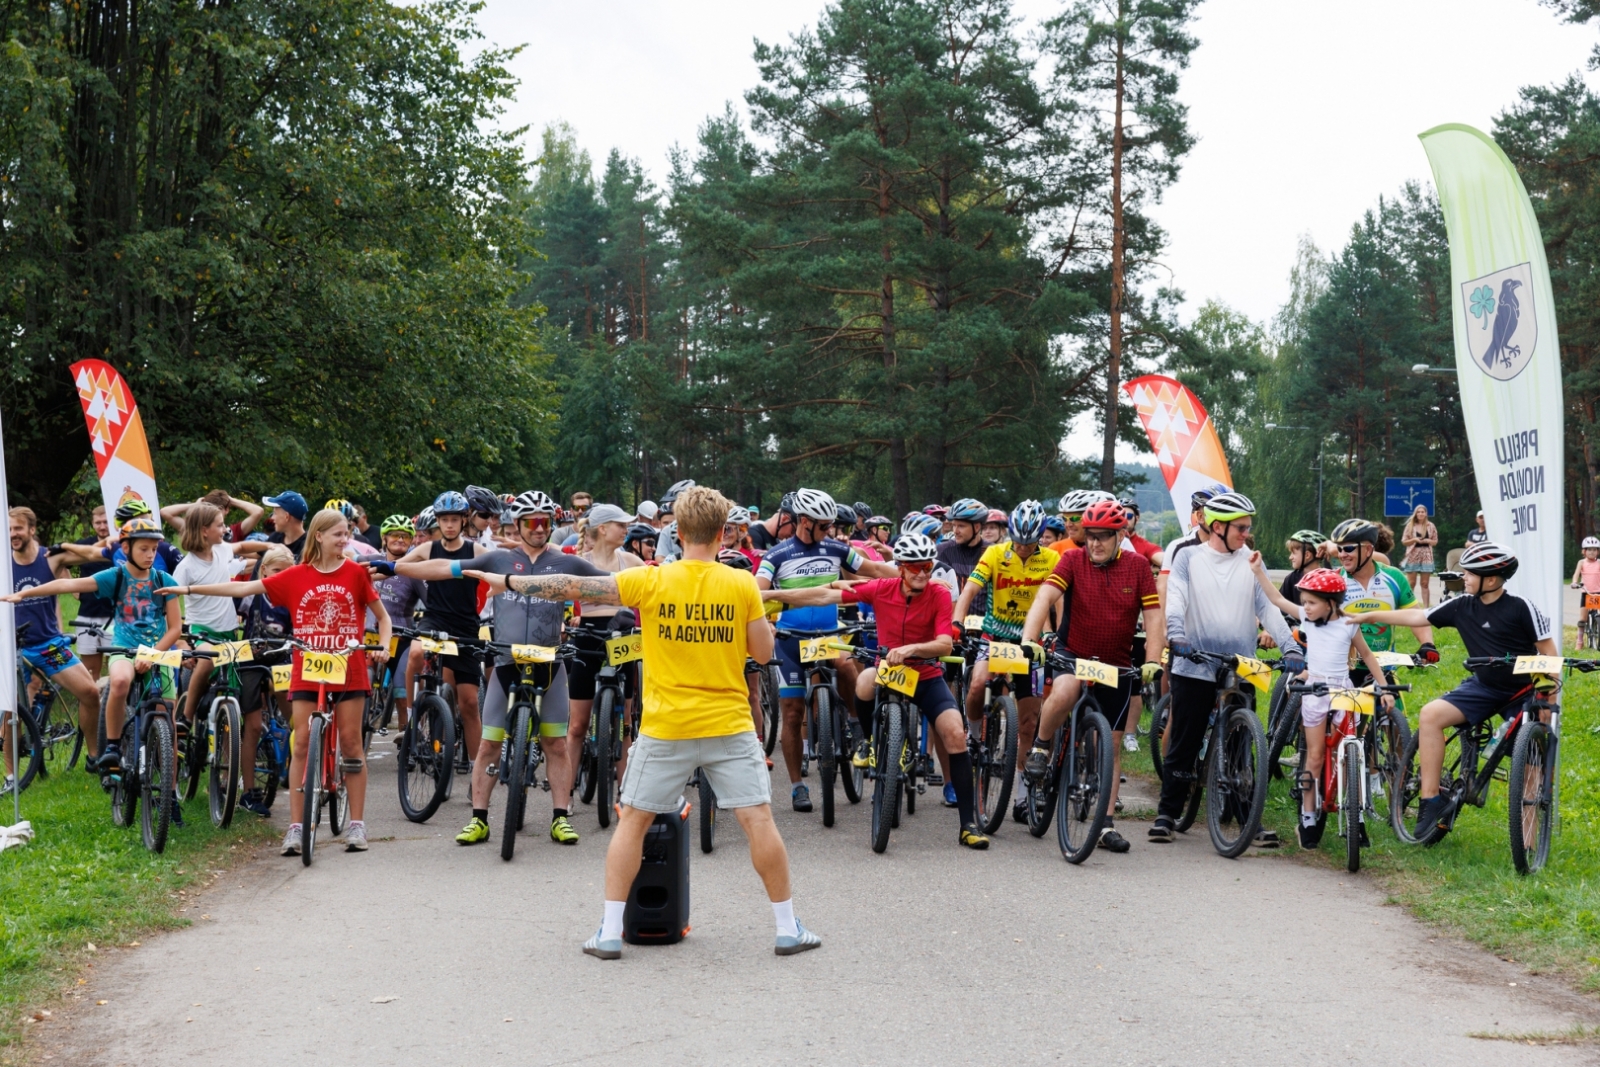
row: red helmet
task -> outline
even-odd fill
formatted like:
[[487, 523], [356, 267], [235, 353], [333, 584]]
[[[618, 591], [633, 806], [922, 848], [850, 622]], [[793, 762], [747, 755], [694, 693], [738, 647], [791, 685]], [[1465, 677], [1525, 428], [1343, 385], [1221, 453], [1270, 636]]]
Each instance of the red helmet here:
[[1009, 521], [1009, 517], [1006, 512], [998, 509], [991, 509], [983, 523], [988, 524], [1007, 524]]
[[1123, 506], [1113, 499], [1099, 501], [1091, 505], [1083, 514], [1081, 524], [1084, 529], [1094, 529], [1119, 531], [1127, 529], [1129, 521]]
[[923, 514], [933, 516], [943, 520], [947, 514], [947, 508], [939, 504], [929, 504], [923, 510]]
[[1344, 596], [1347, 588], [1345, 580], [1338, 571], [1326, 568], [1318, 568], [1305, 574], [1297, 584], [1296, 588], [1304, 591], [1329, 595]]

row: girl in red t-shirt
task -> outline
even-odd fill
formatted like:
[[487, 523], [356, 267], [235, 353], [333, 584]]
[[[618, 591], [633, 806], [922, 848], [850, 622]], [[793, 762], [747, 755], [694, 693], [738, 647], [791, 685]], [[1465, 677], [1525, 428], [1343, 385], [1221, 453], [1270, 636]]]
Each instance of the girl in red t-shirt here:
[[[350, 653], [345, 682], [339, 691], [330, 693], [341, 758], [348, 760], [344, 772], [352, 819], [345, 838], [347, 851], [364, 851], [368, 847], [364, 822], [365, 766], [360, 729], [366, 696], [370, 689], [368, 662], [381, 666], [387, 659], [392, 623], [365, 567], [346, 558], [345, 549], [351, 537], [347, 521], [337, 510], [326, 509], [317, 513], [308, 525], [303, 562], [259, 581], [168, 587], [175, 594], [242, 596], [258, 594], [291, 613], [293, 635], [313, 648], [340, 651], [363, 641], [366, 613], [369, 607], [378, 622], [379, 647]], [[290, 691], [294, 735], [290, 773], [292, 782], [302, 782], [307, 754], [308, 722], [318, 700], [317, 687], [302, 680], [302, 655], [295, 651]], [[300, 854], [304, 797], [298, 787], [290, 792], [291, 823], [283, 844], [283, 855]]]

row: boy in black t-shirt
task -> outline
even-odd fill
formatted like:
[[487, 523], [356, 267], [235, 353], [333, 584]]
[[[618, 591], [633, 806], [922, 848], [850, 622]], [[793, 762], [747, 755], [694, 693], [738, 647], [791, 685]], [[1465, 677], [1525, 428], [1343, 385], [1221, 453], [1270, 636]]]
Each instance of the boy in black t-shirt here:
[[[1531, 602], [1504, 591], [1505, 582], [1516, 572], [1519, 563], [1510, 550], [1487, 540], [1467, 548], [1460, 559], [1466, 592], [1429, 610], [1409, 609], [1361, 613], [1360, 621], [1409, 626], [1427, 625], [1457, 629], [1470, 657], [1533, 655], [1560, 656], [1551, 621]], [[1439, 797], [1446, 730], [1462, 723], [1477, 725], [1504, 710], [1525, 686], [1512, 673], [1509, 663], [1483, 667], [1454, 690], [1424, 706], [1419, 717], [1418, 746], [1421, 781], [1416, 838], [1431, 842], [1441, 835], [1440, 819], [1447, 814], [1448, 801]]]

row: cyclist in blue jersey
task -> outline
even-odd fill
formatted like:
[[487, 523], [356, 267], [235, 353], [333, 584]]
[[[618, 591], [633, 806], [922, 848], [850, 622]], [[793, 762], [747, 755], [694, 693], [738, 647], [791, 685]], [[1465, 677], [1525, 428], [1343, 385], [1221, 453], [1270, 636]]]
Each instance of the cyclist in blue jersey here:
[[[880, 578], [896, 576], [899, 570], [891, 564], [872, 561], [848, 543], [832, 539], [828, 529], [838, 521], [838, 508], [831, 496], [823, 491], [801, 488], [794, 494], [795, 534], [772, 548], [762, 559], [756, 575], [760, 589], [795, 589], [827, 585], [843, 576]], [[806, 677], [800, 662], [798, 638], [777, 640], [777, 654], [782, 676], [779, 695], [783, 722], [782, 743], [785, 762], [791, 782], [791, 795], [794, 811], [812, 811], [808, 788], [800, 782], [801, 748]], [[838, 625], [837, 605], [789, 608], [779, 616], [778, 625], [786, 630], [834, 630]], [[837, 661], [841, 695], [853, 695], [857, 668], [854, 660], [843, 656]]]

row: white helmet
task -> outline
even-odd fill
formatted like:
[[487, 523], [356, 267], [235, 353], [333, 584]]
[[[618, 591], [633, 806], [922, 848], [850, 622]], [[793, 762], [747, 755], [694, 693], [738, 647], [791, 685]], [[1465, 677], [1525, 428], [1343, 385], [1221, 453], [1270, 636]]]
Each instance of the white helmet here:
[[936, 559], [937, 547], [932, 539], [920, 533], [907, 533], [898, 538], [894, 545], [894, 557], [897, 562], [928, 562]]
[[830, 525], [837, 521], [838, 513], [837, 505], [831, 495], [823, 491], [805, 488], [799, 488], [794, 495], [795, 513]]
[[1058, 514], [1080, 514], [1088, 509], [1092, 504], [1103, 501], [1116, 501], [1114, 494], [1101, 490], [1074, 490], [1067, 493], [1061, 497], [1058, 506]]
[[734, 505], [730, 508], [725, 524], [740, 525], [750, 525], [751, 521], [751, 517], [749, 512], [744, 506]]
[[555, 515], [558, 505], [547, 495], [535, 489], [518, 495], [505, 511], [513, 522], [523, 517], [535, 514]]
[[1593, 536], [1589, 536], [1584, 538], [1581, 544], [1581, 549], [1586, 549], [1593, 548], [1600, 549], [1600, 538]]

